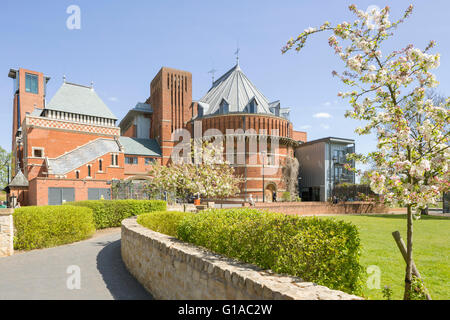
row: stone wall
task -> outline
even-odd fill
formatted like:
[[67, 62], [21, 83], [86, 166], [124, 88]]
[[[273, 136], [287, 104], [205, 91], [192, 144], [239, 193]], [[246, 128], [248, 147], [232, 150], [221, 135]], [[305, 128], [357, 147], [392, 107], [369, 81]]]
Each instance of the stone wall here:
[[359, 297], [308, 282], [304, 282], [299, 278], [278, 275], [261, 270], [252, 265], [240, 263], [187, 243], [182, 242], [172, 237], [150, 230], [139, 225], [134, 217], [122, 221], [122, 232], [121, 246], [122, 258], [128, 270], [156, 299], [185, 299], [204, 300], [209, 299], [228, 300], [241, 299], [323, 300], [362, 299]]
[[13, 222], [13, 217], [12, 215], [14, 211], [13, 209], [0, 209], [0, 257], [12, 255], [14, 251], [13, 246], [13, 235], [14, 231]]
[[307, 215], [320, 214], [356, 214], [379, 213], [385, 213], [389, 211], [384, 205], [371, 202], [356, 201], [354, 202], [342, 202], [337, 204], [333, 204], [326, 202], [285, 202], [263, 203], [256, 203], [255, 208], [268, 210], [274, 212], [289, 214]]

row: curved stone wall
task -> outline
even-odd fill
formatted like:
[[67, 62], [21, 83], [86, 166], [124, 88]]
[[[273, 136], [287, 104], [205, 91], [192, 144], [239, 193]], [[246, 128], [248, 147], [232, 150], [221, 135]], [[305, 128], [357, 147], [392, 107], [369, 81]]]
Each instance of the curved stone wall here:
[[184, 299], [205, 300], [212, 299], [223, 300], [247, 299], [318, 300], [358, 300], [362, 298], [308, 282], [304, 282], [299, 278], [279, 275], [263, 271], [252, 265], [240, 263], [187, 243], [182, 242], [172, 237], [145, 228], [138, 224], [135, 218], [129, 218], [122, 221], [121, 248], [122, 258], [128, 270], [156, 299]]

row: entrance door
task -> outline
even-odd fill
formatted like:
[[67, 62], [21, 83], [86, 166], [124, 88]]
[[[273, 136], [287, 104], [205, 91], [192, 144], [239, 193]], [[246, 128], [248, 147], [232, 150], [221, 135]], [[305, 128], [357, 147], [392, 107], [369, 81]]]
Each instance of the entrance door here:
[[48, 190], [48, 204], [51, 205], [60, 205], [65, 202], [75, 201], [75, 189], [73, 188], [59, 188], [49, 187]]

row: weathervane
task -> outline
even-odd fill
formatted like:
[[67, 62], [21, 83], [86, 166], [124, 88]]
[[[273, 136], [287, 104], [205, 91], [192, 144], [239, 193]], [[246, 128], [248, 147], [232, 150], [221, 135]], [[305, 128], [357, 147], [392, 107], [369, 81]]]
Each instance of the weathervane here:
[[212, 69], [209, 71], [207, 72], [210, 74], [212, 74], [212, 83], [214, 83], [214, 75], [217, 70], [213, 68], [214, 69]]
[[236, 63], [238, 66], [239, 62], [239, 55], [240, 49], [238, 44], [236, 52], [234, 53], [236, 56]]

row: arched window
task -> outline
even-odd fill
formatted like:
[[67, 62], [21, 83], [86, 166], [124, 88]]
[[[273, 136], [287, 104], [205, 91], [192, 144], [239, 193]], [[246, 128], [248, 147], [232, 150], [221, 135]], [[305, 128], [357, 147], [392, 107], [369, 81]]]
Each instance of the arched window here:
[[88, 172], [87, 176], [90, 177], [91, 177], [91, 165], [89, 165], [87, 166]]
[[76, 172], [75, 170], [76, 179], [79, 179], [79, 174], [81, 173], [77, 170]]
[[103, 162], [102, 159], [99, 159], [99, 171], [102, 172], [103, 170], [102, 171], [103, 168], [103, 164], [102, 166]]

